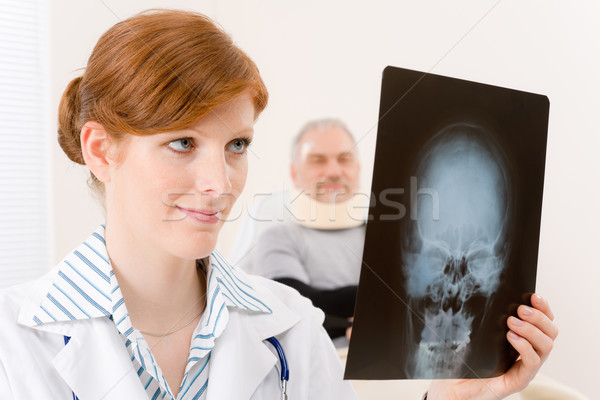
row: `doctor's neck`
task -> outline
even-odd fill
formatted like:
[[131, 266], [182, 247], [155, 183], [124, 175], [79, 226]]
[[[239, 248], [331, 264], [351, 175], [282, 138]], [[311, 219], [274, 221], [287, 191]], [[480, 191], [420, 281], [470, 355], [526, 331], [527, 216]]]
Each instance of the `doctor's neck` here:
[[202, 312], [204, 308], [207, 287], [204, 273], [196, 265], [196, 260], [179, 258], [163, 251], [161, 247], [150, 245], [143, 240], [139, 240], [124, 228], [122, 224], [111, 224], [107, 220], [106, 241], [108, 254], [126, 304], [133, 325], [138, 329], [154, 332], [166, 332], [182, 321], [186, 321]]

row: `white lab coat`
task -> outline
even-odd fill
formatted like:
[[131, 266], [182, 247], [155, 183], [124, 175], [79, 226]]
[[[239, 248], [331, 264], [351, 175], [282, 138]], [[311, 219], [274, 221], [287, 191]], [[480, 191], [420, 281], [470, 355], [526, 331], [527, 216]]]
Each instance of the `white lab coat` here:
[[[72, 399], [72, 390], [82, 400], [116, 400], [148, 398], [114, 323], [107, 317], [35, 325], [30, 319], [39, 306], [40, 297], [45, 295], [52, 273], [37, 281], [0, 291], [0, 399]], [[288, 391], [290, 400], [356, 399], [350, 384], [342, 380], [342, 368], [333, 346], [322, 327], [323, 314], [292, 289], [258, 277], [250, 277], [252, 284], [268, 302], [273, 314], [252, 313], [231, 307], [228, 326], [216, 342], [211, 356], [207, 400], [280, 399], [279, 360], [271, 346], [263, 340], [274, 335], [279, 339], [286, 354], [290, 372]], [[68, 344], [64, 345], [64, 335], [72, 337]]]

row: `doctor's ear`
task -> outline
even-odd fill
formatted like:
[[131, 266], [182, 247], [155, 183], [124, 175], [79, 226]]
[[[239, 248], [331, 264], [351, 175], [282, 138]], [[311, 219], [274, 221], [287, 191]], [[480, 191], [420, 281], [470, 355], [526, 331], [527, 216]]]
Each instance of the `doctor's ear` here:
[[115, 151], [115, 140], [109, 135], [101, 124], [93, 121], [87, 121], [81, 130], [80, 137], [83, 158], [86, 164], [97, 179], [104, 183], [110, 182], [110, 166], [116, 162]]

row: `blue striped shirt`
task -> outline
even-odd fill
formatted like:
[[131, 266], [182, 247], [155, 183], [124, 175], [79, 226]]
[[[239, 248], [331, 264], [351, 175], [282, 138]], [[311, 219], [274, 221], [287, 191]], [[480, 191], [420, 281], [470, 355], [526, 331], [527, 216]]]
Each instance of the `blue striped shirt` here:
[[[124, 299], [109, 259], [104, 238], [105, 227], [102, 225], [83, 243], [63, 260], [57, 268], [53, 284], [44, 297], [32, 319], [38, 325], [54, 322], [104, 317], [112, 320], [123, 338], [124, 346], [130, 355], [132, 363], [150, 399], [175, 399], [160, 368], [143, 336], [131, 323]], [[206, 308], [194, 332], [183, 379], [178, 391], [177, 399], [185, 400], [192, 399], [197, 400], [205, 398], [209, 375], [211, 351], [215, 345], [215, 341], [223, 332], [227, 325], [229, 318], [228, 308], [232, 307], [255, 312], [271, 313], [271, 310], [237, 270], [229, 264], [216, 250], [209, 258], [207, 300]]]

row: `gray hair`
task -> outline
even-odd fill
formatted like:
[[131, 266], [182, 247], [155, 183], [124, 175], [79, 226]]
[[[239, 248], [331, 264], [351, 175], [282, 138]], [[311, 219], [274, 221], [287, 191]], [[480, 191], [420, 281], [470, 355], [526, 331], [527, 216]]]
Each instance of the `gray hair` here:
[[345, 123], [338, 119], [334, 118], [325, 118], [310, 121], [305, 124], [294, 138], [291, 151], [291, 155], [292, 163], [296, 163], [298, 156], [298, 148], [301, 141], [303, 137], [307, 132], [315, 130], [322, 130], [330, 128], [338, 128], [347, 133], [353, 144], [356, 144], [354, 137], [350, 131], [347, 127]]

